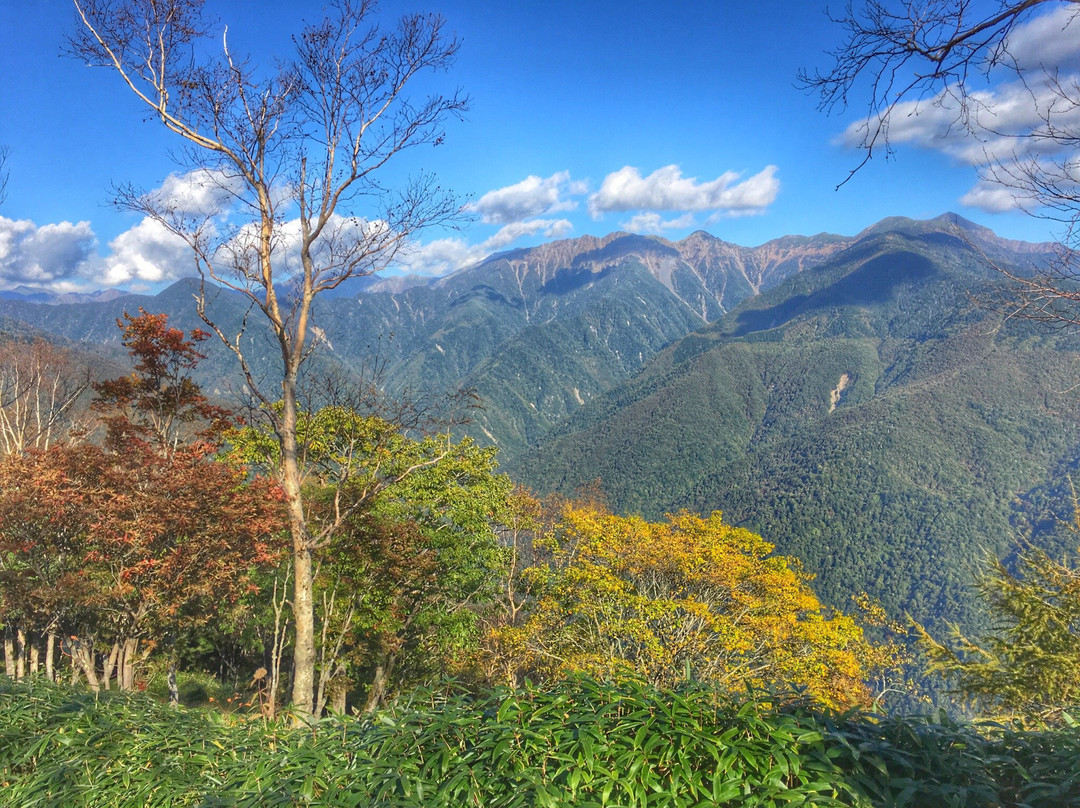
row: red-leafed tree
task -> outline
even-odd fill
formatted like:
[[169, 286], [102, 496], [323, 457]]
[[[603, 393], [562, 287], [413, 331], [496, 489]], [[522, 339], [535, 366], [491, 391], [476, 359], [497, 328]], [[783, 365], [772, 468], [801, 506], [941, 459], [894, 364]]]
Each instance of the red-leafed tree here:
[[282, 511], [277, 490], [265, 480], [246, 481], [246, 472], [213, 459], [223, 431], [236, 423], [229, 411], [210, 403], [190, 374], [204, 356], [196, 347], [209, 335], [196, 328], [188, 334], [168, 326], [166, 315], [140, 312], [117, 322], [135, 366], [131, 375], [96, 385], [96, 409], [105, 413], [106, 447], [113, 495], [99, 505], [94, 526], [95, 544], [105, 576], [97, 592], [113, 616], [118, 679], [126, 690], [134, 684], [134, 664], [141, 644], [164, 636], [176, 638], [240, 592], [253, 565], [271, 561], [270, 538], [281, 526]]
[[111, 615], [110, 633], [117, 647], [117, 676], [124, 690], [134, 686], [134, 667], [142, 646], [153, 646], [165, 638], [178, 639], [233, 602], [248, 584], [252, 567], [273, 561], [271, 536], [281, 527], [281, 509], [273, 488], [265, 480], [246, 481], [244, 472], [212, 458], [206, 444], [179, 448], [165, 456], [136, 442], [124, 454], [101, 453], [108, 495], [95, 502], [90, 545], [96, 582], [92, 588], [101, 613]]
[[106, 445], [115, 450], [125, 449], [133, 442], [148, 442], [160, 453], [170, 454], [185, 442], [202, 441], [216, 442], [226, 428], [235, 424], [228, 409], [212, 405], [190, 374], [205, 356], [196, 347], [210, 336], [200, 329], [193, 329], [186, 338], [182, 330], [168, 327], [166, 314], [151, 314], [140, 308], [138, 317], [126, 314], [116, 322], [123, 334], [122, 340], [135, 363], [131, 375], [93, 385], [96, 394], [95, 409], [106, 414], [103, 419], [107, 427]]
[[[44, 636], [44, 670], [53, 679], [58, 639], [88, 625], [83, 611], [89, 589], [85, 574], [89, 518], [88, 500], [99, 490], [93, 478], [97, 464], [86, 460], [99, 454], [101, 450], [85, 444], [6, 455], [0, 463], [0, 619], [18, 641], [5, 649], [6, 673], [13, 678], [38, 671], [39, 650], [34, 637]], [[96, 676], [89, 679], [96, 687]]]
[[[164, 456], [144, 444], [135, 443], [121, 454], [93, 445], [61, 446], [8, 459], [0, 468], [0, 581], [4, 620], [27, 626], [27, 632], [79, 637], [73, 656], [92, 686], [107, 685], [114, 673], [122, 690], [135, 686], [135, 663], [164, 641], [175, 642], [236, 600], [250, 583], [250, 573], [257, 565], [272, 562], [272, 535], [282, 527], [279, 497], [266, 480], [247, 480], [243, 471], [214, 459], [207, 444], [184, 447]], [[112, 649], [99, 673], [93, 651], [102, 645]]]
[[[12, 616], [32, 623], [36, 631], [58, 626], [80, 638], [71, 651], [93, 687], [99, 684], [93, 645], [111, 646], [101, 678], [106, 687], [114, 672], [121, 689], [135, 687], [137, 662], [162, 643], [172, 646], [249, 588], [251, 570], [272, 560], [273, 535], [284, 526], [280, 492], [269, 482], [216, 459], [217, 439], [229, 413], [209, 403], [189, 375], [201, 356], [194, 347], [201, 335], [168, 328], [165, 316], [142, 313], [119, 323], [136, 366], [132, 375], [95, 386], [108, 431], [104, 445], [59, 446], [12, 460], [0, 472], [0, 554], [3, 558], [3, 598]], [[48, 601], [50, 588], [60, 600]]]

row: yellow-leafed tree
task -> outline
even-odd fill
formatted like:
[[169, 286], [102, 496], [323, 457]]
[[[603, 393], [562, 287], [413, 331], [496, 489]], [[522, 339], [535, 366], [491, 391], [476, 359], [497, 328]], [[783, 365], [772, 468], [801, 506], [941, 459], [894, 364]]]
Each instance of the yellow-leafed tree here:
[[559, 523], [534, 543], [549, 556], [523, 571], [521, 582], [532, 594], [530, 607], [515, 620], [491, 631], [493, 649], [516, 662], [512, 667], [517, 677], [550, 678], [580, 673], [607, 678], [636, 674], [663, 688], [691, 678], [737, 691], [746, 687], [798, 687], [826, 706], [845, 707], [866, 702], [868, 695], [864, 681], [869, 669], [887, 661], [887, 651], [871, 645], [853, 619], [824, 609], [807, 584], [811, 577], [795, 559], [771, 555], [773, 546], [750, 531], [725, 524], [717, 511], [707, 519], [686, 513], [670, 516], [662, 524], [612, 515], [592, 507], [567, 506]]

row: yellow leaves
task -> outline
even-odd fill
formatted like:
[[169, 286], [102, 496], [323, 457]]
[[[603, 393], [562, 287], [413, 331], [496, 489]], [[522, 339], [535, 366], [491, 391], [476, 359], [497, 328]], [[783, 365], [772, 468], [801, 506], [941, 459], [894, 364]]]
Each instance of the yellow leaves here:
[[683, 512], [656, 524], [637, 517], [618, 517], [592, 507], [566, 506], [560, 522], [534, 544], [550, 556], [522, 574], [535, 595], [519, 625], [495, 630], [492, 636], [519, 655], [517, 669], [529, 676], [558, 676], [581, 671], [596, 676], [642, 675], [661, 687], [674, 684], [690, 673], [738, 689], [747, 684], [801, 686], [825, 704], [848, 707], [866, 696], [861, 682], [864, 660], [872, 659], [872, 649], [852, 619], [826, 613], [808, 586], [809, 577], [796, 560], [772, 555], [773, 546], [755, 533], [725, 524], [719, 511], [706, 518]]

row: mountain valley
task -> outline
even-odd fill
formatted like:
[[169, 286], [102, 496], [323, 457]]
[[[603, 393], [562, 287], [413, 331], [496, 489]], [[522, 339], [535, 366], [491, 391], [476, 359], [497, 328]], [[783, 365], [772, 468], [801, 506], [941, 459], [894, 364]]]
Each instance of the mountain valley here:
[[[571, 493], [596, 481], [613, 510], [655, 517], [684, 508], [698, 513], [718, 509], [803, 561], [824, 599], [844, 609], [864, 589], [894, 613], [977, 624], [970, 584], [981, 551], [1007, 556], [1023, 524], [1036, 524], [1041, 542], [1060, 543], [1053, 515], [1062, 515], [1064, 477], [1079, 456], [1080, 424], [1073, 391], [1080, 374], [1080, 341], [1070, 335], [1043, 333], [1026, 322], [1003, 320], [994, 305], [1009, 293], [1003, 277], [987, 263], [1022, 272], [1051, 258], [1052, 246], [1008, 242], [951, 214], [927, 222], [888, 219], [854, 236], [785, 237], [753, 249], [734, 246], [699, 231], [680, 242], [620, 233], [561, 241], [495, 256], [438, 280], [375, 278], [319, 302], [315, 316], [320, 343], [312, 373], [360, 373], [378, 366], [380, 383], [392, 395], [434, 396], [468, 387], [483, 401], [462, 433], [499, 446], [504, 470], [539, 493]], [[77, 303], [0, 299], [6, 330], [24, 326], [83, 343], [113, 361], [120, 354], [115, 318], [139, 308], [169, 314], [171, 324], [187, 329], [199, 326], [191, 298], [198, 284], [183, 280], [156, 296], [129, 295]], [[199, 381], [222, 398], [242, 387], [233, 358], [209, 341]], [[221, 292], [210, 308], [227, 333], [238, 329], [246, 313], [238, 296]], [[275, 347], [253, 330], [245, 334], [259, 374], [274, 374]]]

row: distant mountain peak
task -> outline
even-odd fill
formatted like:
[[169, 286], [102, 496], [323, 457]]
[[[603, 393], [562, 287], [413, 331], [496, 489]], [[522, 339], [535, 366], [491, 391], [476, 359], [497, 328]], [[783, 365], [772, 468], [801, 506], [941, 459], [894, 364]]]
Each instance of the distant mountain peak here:
[[1056, 246], [1050, 242], [1029, 242], [1007, 239], [999, 236], [987, 227], [977, 224], [954, 212], [947, 212], [931, 219], [919, 220], [897, 216], [884, 219], [860, 232], [855, 239], [860, 239], [882, 235], [926, 235], [932, 233], [951, 235], [969, 243], [979, 249], [987, 252], [987, 257], [992, 260], [1004, 253], [1034, 257], [1050, 255]]
[[0, 290], [0, 300], [7, 300], [38, 303], [49, 305], [106, 302], [131, 294], [127, 291], [113, 288], [82, 293], [78, 292], [58, 292], [40, 288], [21, 285], [8, 290]]

